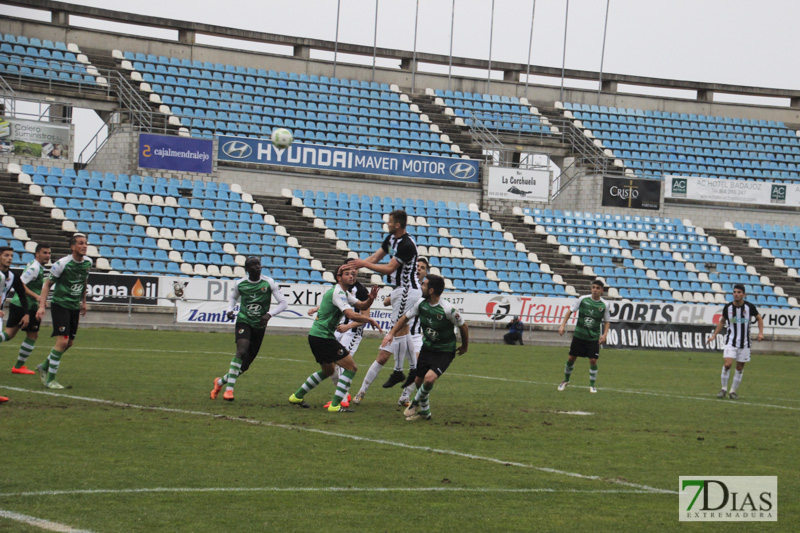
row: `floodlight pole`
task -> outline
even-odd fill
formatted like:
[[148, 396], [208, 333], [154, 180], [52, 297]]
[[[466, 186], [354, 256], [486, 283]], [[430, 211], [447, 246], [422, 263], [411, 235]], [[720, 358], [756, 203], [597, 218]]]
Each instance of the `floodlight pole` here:
[[487, 93], [490, 93], [491, 80], [492, 58], [493, 31], [493, 25], [495, 2], [496, 1], [492, 0], [491, 14], [490, 21], [490, 31], [489, 54], [488, 76], [487, 79]]
[[566, 1], [565, 16], [564, 35], [564, 39], [562, 57], [562, 67], [561, 80], [560, 95], [559, 100], [563, 102], [564, 87], [565, 69], [566, 48], [567, 42], [568, 17], [569, 11], [569, 0]]
[[525, 96], [527, 99], [528, 93], [528, 89], [530, 72], [530, 68], [532, 48], [535, 14], [536, 1], [533, 0], [532, 5], [531, 27], [530, 29], [529, 48], [527, 62], [526, 78], [525, 87]]
[[416, 62], [417, 50], [417, 42], [418, 24], [419, 4], [419, 0], [416, 0], [415, 25], [414, 38], [412, 68], [412, 92], [415, 91], [416, 82], [417, 60]]
[[598, 106], [600, 102], [600, 97], [602, 90], [602, 81], [604, 61], [604, 57], [606, 41], [608, 20], [609, 15], [610, 3], [611, 0], [607, 0], [607, 4], [606, 8], [604, 29], [603, 40], [601, 51], [601, 60], [599, 74], [599, 80], [597, 100]]
[[334, 54], [333, 73], [333, 77], [336, 77], [336, 72], [338, 52], [339, 30], [339, 20], [340, 14], [341, 0], [337, 0], [337, 13], [336, 20], [335, 41]]
[[454, 24], [455, 0], [452, 0], [451, 15], [450, 41], [449, 61], [448, 70], [448, 83], [447, 87], [449, 91], [451, 88], [450, 83], [451, 85], [452, 68], [453, 48]]
[[377, 42], [377, 30], [378, 18], [379, 4], [379, 0], [376, 0], [375, 5], [375, 18], [374, 27], [373, 50], [372, 75], [372, 80], [370, 81], [375, 81], [376, 58]]

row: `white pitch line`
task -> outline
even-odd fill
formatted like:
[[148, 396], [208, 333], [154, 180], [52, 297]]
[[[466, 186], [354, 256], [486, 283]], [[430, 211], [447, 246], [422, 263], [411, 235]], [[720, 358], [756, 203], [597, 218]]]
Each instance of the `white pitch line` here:
[[0, 518], [5, 518], [40, 528], [45, 530], [63, 533], [93, 533], [89, 530], [76, 529], [66, 525], [50, 521], [27, 515], [12, 512], [0, 509]]
[[371, 443], [397, 447], [412, 450], [430, 452], [483, 461], [506, 466], [513, 466], [581, 479], [606, 482], [651, 492], [667, 494], [677, 494], [677, 491], [662, 489], [640, 484], [588, 475], [551, 468], [543, 467], [461, 452], [453, 450], [433, 448], [380, 439], [376, 439], [305, 427], [237, 417], [212, 413], [154, 406], [146, 406], [95, 398], [76, 396], [45, 391], [36, 391], [14, 387], [0, 386], [0, 388], [21, 392], [65, 398], [126, 408], [133, 408], [145, 410], [202, 416], [222, 419], [256, 425], [307, 432]]
[[650, 490], [592, 489], [523, 488], [517, 489], [501, 488], [433, 487], [231, 487], [181, 488], [157, 487], [155, 488], [59, 490], [43, 491], [33, 491], [14, 493], [0, 493], [0, 497], [8, 498], [13, 497], [36, 497], [70, 495], [117, 494], [168, 493], [259, 492], [362, 492], [386, 493], [395, 492], [446, 492], [479, 493], [562, 493], [589, 494], [656, 494]]
[[[619, 389], [602, 387], [602, 391], [619, 393], [649, 395], [675, 399], [720, 402], [716, 397], [706, 397], [686, 396], [632, 389]], [[448, 375], [478, 379], [547, 386], [554, 386], [558, 383], [531, 381], [489, 376], [483, 376], [448, 372]], [[183, 353], [225, 355], [233, 352], [199, 351], [189, 350], [185, 351], [177, 350], [140, 349], [128, 348], [115, 348], [116, 351], [172, 353]], [[799, 407], [751, 402], [738, 400], [727, 402], [741, 405], [782, 409], [800, 411]], [[308, 360], [290, 358], [264, 357], [273, 360], [307, 363]], [[93, 347], [81, 347], [81, 349], [92, 350], [107, 350], [107, 348]], [[571, 388], [588, 388], [578, 385], [571, 385]], [[787, 399], [787, 401], [800, 401], [800, 400]]]
[[[740, 400], [722, 401], [714, 397], [685, 396], [641, 390], [609, 388], [605, 387], [599, 389], [603, 392], [614, 392], [618, 393], [646, 395], [687, 400], [695, 400], [717, 402], [721, 404], [754, 406], [800, 411], [800, 407], [778, 405], [750, 402]], [[555, 384], [548, 382], [542, 382], [487, 376], [453, 373], [448, 373], [448, 375], [462, 377], [466, 377], [478, 379], [499, 381], [511, 383], [517, 383], [550, 386], [555, 387]], [[571, 385], [570, 388], [589, 388], [584, 386]]]

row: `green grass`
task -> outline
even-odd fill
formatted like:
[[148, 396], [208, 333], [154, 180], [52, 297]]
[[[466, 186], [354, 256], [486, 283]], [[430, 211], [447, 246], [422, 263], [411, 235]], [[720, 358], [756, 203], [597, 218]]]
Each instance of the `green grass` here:
[[[799, 398], [793, 377], [800, 374], [800, 357], [757, 356], [747, 365], [738, 402], [717, 400], [721, 356], [692, 353], [605, 350], [600, 359], [599, 394], [588, 394], [588, 362], [579, 359], [570, 389], [557, 393], [567, 349], [473, 344], [468, 354], [456, 360], [431, 394], [433, 421], [407, 423], [396, 405], [399, 389], [382, 389], [388, 370], [378, 377], [362, 405], [351, 415], [332, 415], [320, 408], [333, 395], [330, 381], [305, 397], [314, 409], [291, 407], [286, 400], [317, 366], [302, 336], [269, 336], [251, 370], [238, 380], [235, 403], [208, 399], [212, 378], [225, 372], [234, 347], [232, 334], [82, 329], [75, 347], [64, 355], [58, 381], [74, 386], [61, 394], [44, 394], [37, 377], [0, 373], [0, 393], [12, 399], [0, 407], [0, 509], [95, 531], [406, 531], [422, 528], [432, 531], [624, 531], [719, 530], [718, 523], [679, 523], [677, 494], [649, 491], [647, 487], [676, 492], [680, 475], [777, 475], [779, 479], [779, 523], [727, 524], [732, 531], [800, 530], [800, 485], [797, 466]], [[357, 354], [356, 389], [377, 352], [378, 340], [366, 339]], [[4, 369], [12, 366], [20, 339], [0, 345]], [[0, 517], [0, 531], [39, 531], [34, 527]], [[28, 366], [41, 362], [52, 343], [42, 336]], [[588, 411], [592, 416], [569, 415], [560, 411]]]

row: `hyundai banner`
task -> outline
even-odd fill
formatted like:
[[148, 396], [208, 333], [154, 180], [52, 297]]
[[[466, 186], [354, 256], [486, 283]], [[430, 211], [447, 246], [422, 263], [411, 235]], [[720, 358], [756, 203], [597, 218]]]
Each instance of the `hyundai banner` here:
[[278, 149], [267, 140], [239, 137], [219, 136], [217, 159], [221, 161], [295, 167], [376, 175], [443, 180], [467, 183], [477, 183], [479, 179], [479, 166], [477, 161], [452, 158], [418, 155], [334, 146], [327, 146], [295, 142], [286, 149]]
[[213, 170], [213, 141], [204, 139], [197, 139], [184, 137], [148, 134], [139, 134], [139, 167], [210, 174]]

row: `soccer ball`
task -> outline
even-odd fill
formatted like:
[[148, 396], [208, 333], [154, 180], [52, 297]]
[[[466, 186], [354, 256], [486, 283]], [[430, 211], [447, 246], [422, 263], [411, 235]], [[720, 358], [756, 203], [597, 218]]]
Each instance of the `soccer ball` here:
[[282, 149], [286, 148], [294, 141], [292, 133], [288, 130], [283, 128], [277, 128], [272, 131], [271, 136], [271, 141], [273, 145], [277, 148]]

